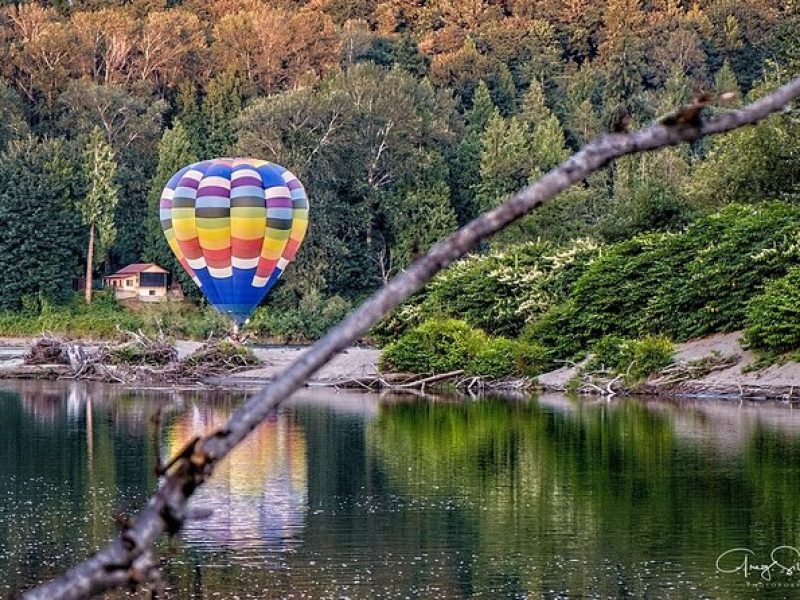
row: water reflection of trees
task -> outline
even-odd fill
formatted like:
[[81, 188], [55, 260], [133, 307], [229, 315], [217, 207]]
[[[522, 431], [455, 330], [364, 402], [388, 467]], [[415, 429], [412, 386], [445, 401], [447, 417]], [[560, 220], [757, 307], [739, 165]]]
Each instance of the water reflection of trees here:
[[[748, 597], [748, 589], [737, 579], [717, 577], [713, 567], [717, 554], [729, 548], [749, 544], [753, 546], [797, 542], [800, 530], [797, 464], [800, 443], [747, 414], [740, 429], [729, 433], [740, 438], [739, 454], [677, 435], [671, 410], [655, 409], [634, 401], [610, 404], [558, 403], [556, 407], [533, 402], [513, 403], [500, 400], [463, 404], [412, 403], [387, 406], [368, 431], [368, 443], [385, 468], [391, 485], [420, 502], [453, 497], [471, 535], [468, 553], [473, 557], [470, 588], [503, 594], [521, 590], [537, 597], [551, 590], [580, 590], [614, 597], [622, 594], [678, 596], [691, 588], [718, 596], [714, 586], [723, 586], [727, 595]], [[706, 427], [730, 428], [730, 413], [715, 411], [687, 417], [683, 406], [682, 419], [703, 418]], [[447, 527], [443, 524], [428, 533], [432, 539], [446, 539]], [[670, 581], [675, 590], [653, 588]], [[764, 532], [775, 532], [771, 540], [762, 539]], [[785, 411], [781, 429], [789, 429]]]
[[[710, 403], [577, 402], [555, 395], [532, 401], [430, 402], [386, 398], [381, 406], [367, 396], [316, 391], [304, 394], [277, 421], [267, 424], [204, 485], [201, 500], [218, 508], [208, 519], [192, 523], [167, 570], [176, 597], [242, 589], [263, 597], [284, 597], [289, 591], [314, 597], [336, 596], [346, 588], [350, 597], [369, 598], [387, 590], [431, 597], [548, 595], [549, 590], [593, 593], [599, 596], [686, 597], [688, 586], [698, 587], [688, 596], [748, 597], [739, 581], [710, 575], [717, 553], [732, 546], [796, 542], [800, 524], [798, 482], [800, 416], [780, 407], [750, 408]], [[155, 485], [152, 413], [165, 406], [161, 452], [164, 457], [195, 433], [214, 429], [241, 398], [241, 394], [188, 391], [133, 391], [113, 386], [87, 386], [81, 383], [26, 382], [10, 384], [14, 392], [1, 392], [0, 499], [0, 551], [11, 549], [0, 563], [0, 580], [20, 585], [56, 572], [107, 539], [115, 530], [110, 515], [135, 509]]]

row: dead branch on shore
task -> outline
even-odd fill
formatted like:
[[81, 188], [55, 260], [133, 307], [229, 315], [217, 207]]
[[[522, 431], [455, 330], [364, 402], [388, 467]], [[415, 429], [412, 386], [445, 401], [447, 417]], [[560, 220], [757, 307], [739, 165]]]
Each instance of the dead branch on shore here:
[[162, 336], [151, 338], [140, 332], [124, 332], [130, 338], [128, 342], [116, 346], [102, 345], [93, 346], [75, 342], [65, 342], [49, 336], [37, 341], [25, 357], [25, 363], [32, 365], [69, 365], [68, 372], [56, 376], [64, 378], [106, 382], [129, 383], [195, 384], [207, 378], [229, 374], [259, 366], [263, 363], [247, 348], [228, 340], [210, 340], [183, 360], [178, 360], [177, 349]]
[[464, 375], [464, 370], [456, 370], [451, 372], [422, 376], [405, 373], [389, 373], [337, 380], [315, 382], [306, 384], [310, 387], [359, 388], [373, 391], [379, 391], [400, 393], [417, 392], [425, 392], [427, 388], [440, 388], [444, 386], [449, 386], [456, 391], [473, 395], [488, 391], [518, 391], [529, 390], [538, 386], [535, 378], [521, 377], [511, 377], [496, 379], [482, 376]]
[[700, 115], [688, 122], [658, 123], [636, 132], [607, 134], [596, 140], [498, 207], [474, 220], [434, 246], [431, 250], [372, 296], [287, 367], [277, 378], [235, 411], [223, 427], [199, 440], [178, 457], [157, 491], [127, 529], [93, 556], [56, 579], [26, 593], [25, 597], [51, 600], [86, 597], [114, 587], [145, 585], [152, 574], [153, 543], [165, 532], [172, 535], [178, 532], [187, 516], [187, 500], [213, 471], [214, 466], [234, 448], [312, 375], [336, 355], [353, 343], [435, 275], [474, 248], [481, 241], [503, 229], [556, 195], [619, 157], [694, 141], [706, 135], [726, 132], [758, 121], [784, 108], [800, 94], [800, 77], [743, 108], [705, 120]]
[[[728, 398], [743, 401], [762, 401], [771, 400], [775, 401], [800, 402], [800, 388], [793, 385], [777, 386], [772, 384], [768, 385], [728, 383], [696, 381], [684, 381], [669, 389], [670, 394], [674, 394], [683, 397], [701, 397]], [[662, 385], [650, 383], [645, 383], [637, 390], [637, 394], [648, 395], [664, 395], [665, 389]]]
[[65, 350], [63, 343], [55, 337], [45, 336], [36, 341], [26, 353], [23, 358], [24, 364], [29, 365], [40, 365], [69, 364], [70, 362]]
[[137, 332], [123, 331], [129, 338], [129, 342], [107, 349], [107, 359], [111, 364], [124, 365], [166, 365], [178, 362], [178, 353], [173, 344], [168, 341], [162, 333], [156, 338], [147, 337], [141, 330]]
[[657, 379], [652, 382], [653, 385], [668, 386], [679, 384], [688, 381], [701, 379], [713, 372], [727, 369], [734, 366], [740, 362], [742, 356], [736, 355], [722, 356], [718, 354], [712, 354], [701, 359], [686, 361], [678, 361], [661, 370]]

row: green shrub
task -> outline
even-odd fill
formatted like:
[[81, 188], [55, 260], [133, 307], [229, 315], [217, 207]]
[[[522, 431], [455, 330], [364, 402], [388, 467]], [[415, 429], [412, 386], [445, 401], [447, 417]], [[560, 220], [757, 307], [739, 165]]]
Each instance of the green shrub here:
[[618, 373], [624, 374], [626, 382], [630, 384], [638, 383], [645, 380], [650, 376], [658, 372], [672, 362], [675, 351], [673, 343], [667, 338], [663, 336], [647, 336], [636, 340], [623, 340], [619, 348], [618, 362], [613, 369]]
[[405, 304], [374, 331], [375, 335], [384, 340], [398, 335], [424, 320], [434, 318], [453, 318], [462, 320], [493, 335], [516, 337], [527, 323], [536, 319], [553, 305], [565, 299], [573, 284], [600, 252], [598, 245], [593, 240], [577, 240], [561, 247], [548, 242], [529, 242], [509, 247], [489, 254], [472, 256], [455, 264], [435, 278], [426, 288], [424, 292]]
[[552, 308], [539, 319], [526, 326], [520, 338], [528, 343], [535, 344], [545, 349], [545, 359], [553, 365], [558, 360], [569, 359], [578, 360], [585, 351], [586, 347], [590, 340], [585, 330], [581, 329], [578, 316], [578, 308], [572, 300], [567, 301]]
[[526, 327], [523, 336], [544, 346], [551, 359], [571, 358], [594, 342], [610, 334], [633, 338], [649, 334], [663, 334], [680, 341], [744, 327], [748, 302], [772, 279], [783, 276], [790, 268], [800, 264], [800, 207], [775, 202], [759, 206], [729, 206], [718, 213], [698, 219], [682, 233], [645, 235], [610, 246], [590, 264], [573, 286], [566, 301], [549, 309], [543, 316]]
[[687, 225], [695, 210], [668, 182], [652, 178], [634, 181], [621, 193], [615, 194], [614, 201], [607, 213], [603, 215], [598, 229], [601, 237], [609, 241], [622, 241], [642, 233], [662, 231], [676, 231]]
[[489, 340], [481, 346], [467, 367], [467, 374], [484, 377], [491, 379], [498, 379], [506, 377], [535, 376], [545, 371], [548, 365], [544, 358], [544, 351], [540, 346], [522, 341], [511, 340], [507, 338], [500, 337]]
[[82, 295], [76, 294], [68, 304], [55, 306], [40, 298], [38, 302], [26, 302], [26, 309], [20, 313], [0, 313], [0, 335], [36, 335], [46, 332], [74, 337], [103, 339], [124, 337], [120, 330], [135, 330], [143, 327], [144, 323], [138, 316], [127, 313], [118, 304], [110, 292], [98, 292], [90, 305], [86, 304]]
[[547, 354], [544, 348], [538, 344], [522, 340], [517, 340], [514, 354], [515, 366], [517, 375], [531, 377], [539, 375], [545, 372], [551, 368], [552, 364], [547, 358]]
[[598, 370], [602, 368], [614, 374], [623, 374], [627, 384], [634, 384], [645, 380], [665, 367], [671, 364], [675, 350], [673, 343], [667, 338], [663, 336], [648, 336], [638, 339], [627, 339], [613, 334], [602, 338], [592, 345], [590, 351], [593, 357], [584, 367], [586, 371]]
[[747, 328], [745, 332], [745, 340], [752, 347], [763, 352], [781, 353], [800, 348], [800, 268], [794, 268], [786, 275], [767, 284], [762, 294], [753, 298], [747, 309]]
[[276, 339], [288, 342], [305, 342], [318, 339], [345, 317], [352, 307], [349, 301], [339, 296], [324, 298], [316, 291], [312, 291], [302, 298], [297, 307], [277, 308], [270, 306], [261, 307], [256, 310], [247, 327], [260, 337]]
[[397, 340], [387, 345], [381, 354], [380, 368], [386, 370], [420, 373], [442, 373], [467, 368], [480, 349], [487, 344], [487, 336], [482, 332], [472, 328], [463, 321], [451, 319], [432, 319], [408, 331]]
[[[596, 342], [588, 349], [591, 357], [584, 368], [589, 371], [604, 369], [616, 371], [625, 360], [623, 348], [630, 342], [621, 336], [613, 335], [607, 335]], [[623, 366], [627, 367], [627, 363]]]
[[538, 345], [519, 340], [512, 340], [504, 337], [490, 338], [484, 332], [472, 328], [463, 321], [448, 319], [431, 319], [409, 330], [398, 339], [385, 347], [381, 355], [380, 368], [387, 370], [421, 373], [440, 373], [463, 369], [470, 375], [496, 379], [513, 376], [535, 376], [544, 371], [548, 365], [544, 357], [544, 350]]
[[490, 340], [480, 347], [475, 355], [469, 363], [466, 370], [469, 375], [486, 377], [492, 379], [499, 379], [517, 374], [516, 356], [518, 343], [507, 338], [499, 337]]

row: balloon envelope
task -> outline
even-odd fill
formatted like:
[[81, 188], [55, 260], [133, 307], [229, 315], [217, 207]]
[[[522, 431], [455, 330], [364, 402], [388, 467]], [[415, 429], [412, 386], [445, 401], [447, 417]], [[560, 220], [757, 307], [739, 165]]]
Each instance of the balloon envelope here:
[[160, 202], [160, 220], [167, 240], [180, 263], [214, 306], [240, 324], [244, 322], [279, 279], [289, 262], [293, 260], [306, 232], [308, 224], [308, 200], [303, 186], [293, 174], [280, 165], [250, 158], [221, 158], [190, 164], [174, 174], [163, 190]]

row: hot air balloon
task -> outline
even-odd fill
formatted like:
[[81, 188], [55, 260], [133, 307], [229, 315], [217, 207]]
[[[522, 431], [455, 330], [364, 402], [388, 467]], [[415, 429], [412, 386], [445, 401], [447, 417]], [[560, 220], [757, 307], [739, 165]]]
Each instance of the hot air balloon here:
[[169, 245], [183, 267], [218, 311], [232, 318], [237, 327], [243, 324], [278, 280], [290, 262], [294, 259], [308, 227], [308, 200], [301, 182], [284, 167], [270, 162], [248, 158], [217, 158], [188, 165], [173, 175], [162, 192], [160, 203], [160, 221]]

